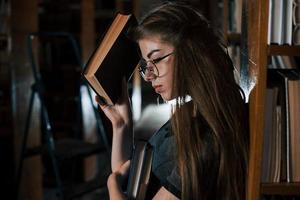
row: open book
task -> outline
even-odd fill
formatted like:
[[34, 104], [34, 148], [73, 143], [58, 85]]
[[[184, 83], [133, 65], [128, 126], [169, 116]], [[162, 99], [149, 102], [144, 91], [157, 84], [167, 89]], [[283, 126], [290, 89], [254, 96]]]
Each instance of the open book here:
[[118, 13], [103, 38], [99, 46], [95, 50], [85, 67], [83, 74], [84, 77], [96, 93], [98, 95], [102, 98], [105, 104], [114, 105], [120, 96], [122, 91], [122, 80], [124, 76], [128, 81], [137, 65], [139, 60], [138, 45], [131, 38], [131, 34], [133, 29], [137, 24], [136, 18], [132, 15], [126, 15]]

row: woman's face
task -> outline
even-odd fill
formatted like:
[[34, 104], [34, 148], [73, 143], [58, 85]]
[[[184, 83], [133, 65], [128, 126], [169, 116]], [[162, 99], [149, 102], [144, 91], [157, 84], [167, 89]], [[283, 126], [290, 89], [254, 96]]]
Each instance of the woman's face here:
[[168, 43], [164, 43], [157, 37], [145, 37], [147, 38], [140, 39], [138, 43], [142, 54], [142, 56], [145, 61], [154, 60], [165, 56], [171, 54], [155, 64], [159, 72], [159, 76], [154, 76], [146, 80], [150, 81], [156, 93], [160, 94], [163, 99], [167, 101], [172, 99], [172, 94], [173, 75], [174, 59], [174, 55], [169, 53], [171, 53], [174, 51], [174, 47]]

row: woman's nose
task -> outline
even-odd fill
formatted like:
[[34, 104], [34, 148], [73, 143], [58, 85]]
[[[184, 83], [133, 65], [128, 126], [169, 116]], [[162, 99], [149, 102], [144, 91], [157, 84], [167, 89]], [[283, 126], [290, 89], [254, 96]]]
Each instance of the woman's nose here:
[[153, 80], [154, 80], [154, 76], [145, 76], [145, 81], [150, 82]]
[[156, 76], [153, 71], [154, 70], [148, 69], [145, 71], [145, 78], [144, 76], [145, 81], [151, 81], [155, 79], [156, 77]]

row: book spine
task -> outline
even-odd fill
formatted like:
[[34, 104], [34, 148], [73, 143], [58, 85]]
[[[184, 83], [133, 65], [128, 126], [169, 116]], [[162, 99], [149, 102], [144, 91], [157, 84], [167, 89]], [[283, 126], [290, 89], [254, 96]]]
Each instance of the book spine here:
[[272, 20], [271, 18], [272, 24], [271, 43], [280, 44], [278, 45], [282, 44], [283, 26], [283, 0], [273, 0], [272, 7]]
[[283, 11], [285, 12], [284, 17], [284, 34], [283, 43], [286, 44], [291, 45], [292, 43], [292, 33], [293, 27], [292, 29], [293, 19], [293, 0], [285, 0], [284, 3], [285, 10]]
[[288, 78], [286, 77], [284, 77], [284, 82], [285, 100], [286, 117], [285, 115], [286, 122], [285, 120], [286, 127], [286, 131], [285, 129], [286, 135], [286, 180], [289, 184], [291, 181], [291, 169], [290, 162], [291, 164], [290, 153], [290, 124], [289, 107], [290, 109], [289, 102], [289, 93], [288, 82]]
[[299, 182], [300, 180], [300, 150], [299, 146], [300, 136], [300, 124], [299, 126], [300, 110], [299, 102], [300, 98], [300, 83], [299, 76], [289, 80], [288, 84], [289, 90], [289, 102], [290, 110], [289, 108], [290, 120], [290, 160], [291, 178], [291, 182]]
[[273, 34], [272, 30], [273, 26], [272, 25], [273, 21], [272, 23], [273, 19], [273, 1], [275, 0], [269, 0], [269, 13], [268, 18], [269, 16], [268, 21], [268, 37], [267, 44], [271, 44], [272, 40], [272, 36], [273, 38], [272, 34]]
[[299, 0], [294, 0], [293, 7], [293, 26], [294, 24], [292, 38], [294, 46], [295, 45], [300, 45], [300, 33], [299, 35], [300, 29], [300, 18], [299, 11], [300, 13], [300, 8], [299, 4], [300, 4]]

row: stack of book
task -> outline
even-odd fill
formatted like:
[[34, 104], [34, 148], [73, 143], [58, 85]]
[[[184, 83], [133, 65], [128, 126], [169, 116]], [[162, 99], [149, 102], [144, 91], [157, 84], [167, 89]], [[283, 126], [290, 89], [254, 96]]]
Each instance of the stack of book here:
[[265, 120], [265, 125], [263, 157], [263, 165], [262, 182], [300, 182], [300, 148], [299, 144], [300, 138], [300, 104], [299, 106], [300, 98], [300, 76], [296, 71], [280, 72], [276, 71], [272, 76], [277, 78], [277, 84], [273, 85], [267, 89], [266, 95]]
[[289, 56], [285, 55], [283, 56], [279, 55], [275, 55], [270, 57], [270, 66], [269, 64], [268, 68], [273, 69], [296, 69], [297, 67], [297, 58], [293, 57], [294, 56]]

